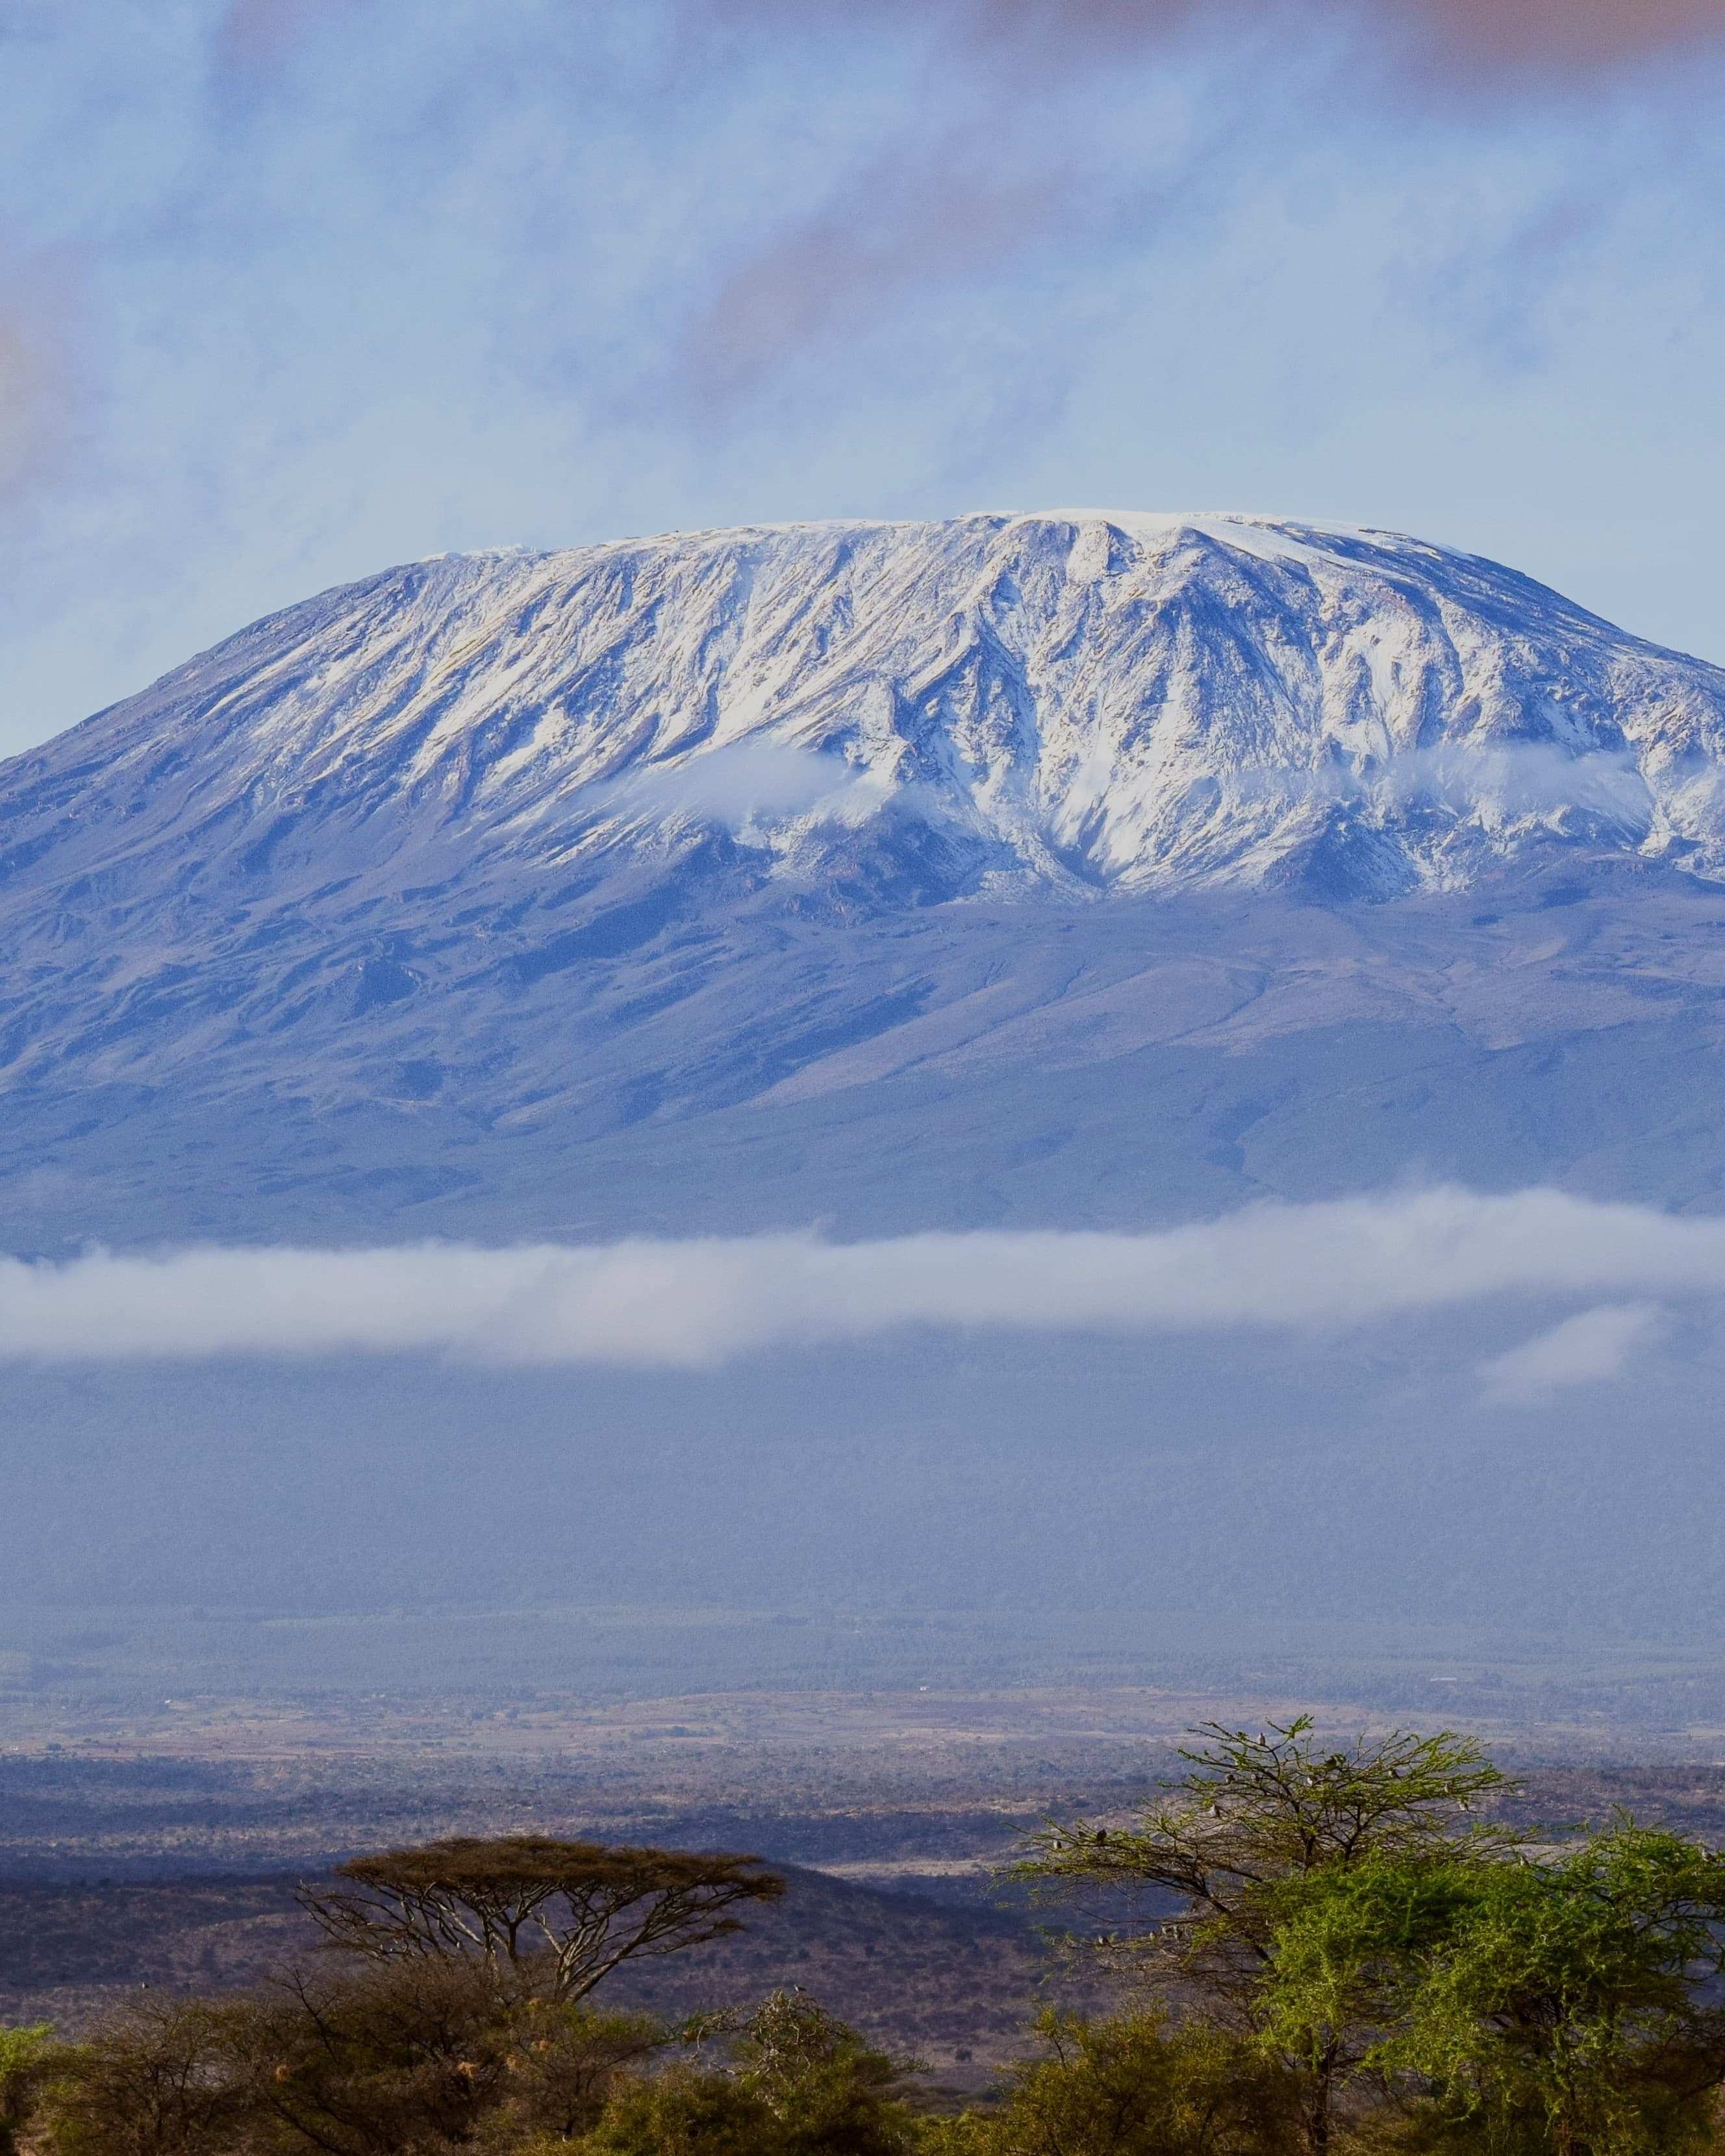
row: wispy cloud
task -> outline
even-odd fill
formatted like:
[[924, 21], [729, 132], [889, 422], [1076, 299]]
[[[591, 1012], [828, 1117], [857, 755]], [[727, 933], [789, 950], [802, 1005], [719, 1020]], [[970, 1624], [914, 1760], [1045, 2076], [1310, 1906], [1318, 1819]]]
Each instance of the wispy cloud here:
[[[1506, 1298], [1713, 1296], [1725, 1291], [1725, 1219], [1681, 1218], [1538, 1189], [1498, 1197], [1447, 1189], [1252, 1210], [1145, 1235], [1050, 1231], [930, 1234], [838, 1245], [807, 1233], [500, 1250], [450, 1245], [365, 1250], [199, 1249], [152, 1256], [95, 1254], [63, 1263], [0, 1262], [0, 1355], [47, 1360], [377, 1353], [445, 1354], [480, 1362], [706, 1367], [768, 1348], [854, 1340], [914, 1326], [1124, 1333], [1251, 1327], [1327, 1330]], [[1612, 1374], [1654, 1322], [1640, 1301], [1627, 1309], [1597, 1310], [1487, 1368], [1486, 1384], [1505, 1399]]]
[[1589, 750], [1577, 753], [1540, 742], [1450, 743], [1351, 763], [1337, 760], [1313, 767], [1257, 767], [1239, 774], [1240, 790], [1250, 796], [1281, 800], [1362, 800], [1390, 810], [1436, 807], [1458, 815], [1481, 814], [1488, 822], [1512, 822], [1577, 810], [1631, 832], [1645, 832], [1654, 812], [1651, 793], [1628, 753]]
[[1424, 50], [1454, 67], [1471, 72], [1511, 70], [1524, 77], [1593, 72], [1725, 37], [1725, 11], [1717, 0], [1368, 0], [1371, 11], [1411, 28]]
[[73, 412], [72, 367], [64, 322], [40, 277], [27, 300], [19, 297], [0, 307], [0, 505], [26, 493], [54, 476], [70, 440]]
[[845, 182], [819, 208], [775, 230], [729, 268], [713, 295], [684, 330], [675, 364], [682, 380], [703, 402], [722, 403], [757, 388], [788, 356], [829, 337], [865, 332], [916, 291], [983, 284], [1004, 264], [1044, 241], [1070, 189], [1070, 180], [1044, 154], [1003, 171], [997, 158], [959, 139], [927, 147], [905, 141]]
[[[1423, 529], [1515, 559], [1619, 613], [1628, 581], [1651, 593], [1649, 629], [1681, 643], [1714, 634], [1717, 474], [1707, 465], [1724, 244], [1709, 76], [1625, 64], [1706, 31], [1725, 0], [234, 0], [99, 11], [13, 0], [0, 84], [0, 460], [30, 486], [33, 525], [0, 536], [8, 743], [34, 741], [270, 607], [393, 561], [454, 547], [574, 543], [628, 532], [833, 514], [916, 516], [1074, 499], [1240, 504]], [[1594, 69], [1574, 95], [1426, 97], [1436, 49], [1563, 77]], [[32, 292], [57, 277], [78, 297], [58, 345]], [[75, 455], [43, 458], [69, 380]]]
[[629, 814], [693, 819], [717, 824], [738, 836], [747, 837], [757, 826], [805, 816], [845, 821], [863, 821], [884, 803], [886, 788], [871, 772], [855, 770], [839, 757], [755, 737], [697, 751], [670, 762], [646, 767], [625, 779], [595, 788], [592, 798], [596, 804]]
[[[1308, 16], [1346, 13], [1415, 33], [1424, 51], [1467, 69], [1511, 67], [1525, 73], [1601, 68], [1725, 35], [1725, 11], [1717, 0], [1333, 0], [1286, 12]], [[1270, 9], [1246, 0], [952, 0], [946, 8], [932, 11], [955, 38], [973, 50], [998, 58], [1014, 40], [1029, 45], [1044, 64], [1081, 64], [1096, 56], [1142, 49], [1199, 18], [1262, 16]], [[815, 0], [801, 11], [819, 19], [859, 14], [901, 16], [927, 0]], [[784, 18], [787, 0], [709, 0], [720, 11]]]
[[1512, 1349], [1481, 1364], [1479, 1371], [1486, 1399], [1501, 1404], [1538, 1407], [1567, 1388], [1610, 1380], [1622, 1374], [1635, 1351], [1659, 1339], [1667, 1327], [1665, 1313], [1656, 1304], [1605, 1305], [1581, 1312]]

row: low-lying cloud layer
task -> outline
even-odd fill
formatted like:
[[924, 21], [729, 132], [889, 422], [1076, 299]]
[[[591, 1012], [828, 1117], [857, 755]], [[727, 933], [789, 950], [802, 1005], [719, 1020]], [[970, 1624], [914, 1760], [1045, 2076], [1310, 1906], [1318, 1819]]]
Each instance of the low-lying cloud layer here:
[[1544, 1188], [1497, 1197], [1445, 1188], [1420, 1193], [1254, 1209], [1219, 1220], [1142, 1235], [1058, 1231], [932, 1233], [840, 1245], [805, 1232], [579, 1247], [432, 1245], [346, 1250], [203, 1248], [148, 1257], [97, 1253], [63, 1263], [0, 1260], [0, 1355], [40, 1360], [427, 1353], [505, 1364], [597, 1363], [701, 1368], [768, 1348], [855, 1340], [911, 1326], [1124, 1333], [1253, 1327], [1332, 1330], [1478, 1302], [1633, 1296], [1630, 1307], [1591, 1312], [1482, 1370], [1490, 1398], [1534, 1400], [1563, 1383], [1612, 1376], [1659, 1322], [1647, 1299], [1725, 1292], [1725, 1219], [1680, 1219], [1635, 1205], [1598, 1204]]

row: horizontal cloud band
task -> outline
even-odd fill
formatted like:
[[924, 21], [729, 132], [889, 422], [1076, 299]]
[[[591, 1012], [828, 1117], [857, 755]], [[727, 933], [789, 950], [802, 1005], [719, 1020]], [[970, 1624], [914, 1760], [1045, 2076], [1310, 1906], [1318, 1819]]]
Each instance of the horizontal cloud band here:
[[495, 1363], [708, 1366], [753, 1349], [858, 1338], [911, 1325], [1119, 1332], [1231, 1326], [1337, 1327], [1488, 1298], [1692, 1294], [1725, 1291], [1725, 1219], [1679, 1218], [1635, 1205], [1598, 1204], [1543, 1188], [1497, 1197], [1444, 1188], [1415, 1194], [1252, 1209], [1219, 1220], [1142, 1235], [1053, 1231], [932, 1233], [844, 1245], [798, 1233], [572, 1247], [198, 1248], [153, 1256], [94, 1253], [67, 1262], [0, 1260], [0, 1356], [45, 1359], [436, 1352]]

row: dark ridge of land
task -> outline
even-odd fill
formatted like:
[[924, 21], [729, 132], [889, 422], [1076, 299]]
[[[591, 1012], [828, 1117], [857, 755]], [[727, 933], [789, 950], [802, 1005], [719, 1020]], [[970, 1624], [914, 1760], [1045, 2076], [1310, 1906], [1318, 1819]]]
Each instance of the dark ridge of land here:
[[[1050, 2000], [1094, 2005], [1105, 1990], [1061, 1973], [1024, 1915], [983, 1906], [953, 1906], [788, 1867], [784, 1901], [750, 1914], [746, 1931], [683, 1954], [624, 1968], [604, 1986], [603, 2002], [678, 2019], [700, 2010], [751, 2006], [777, 1986], [799, 1986], [889, 2050], [915, 2055], [956, 2087], [978, 2083], [1022, 2046], [1027, 2023]], [[118, 2000], [145, 1989], [158, 1993], [212, 1992], [259, 1984], [277, 1968], [319, 1954], [316, 1930], [293, 1902], [293, 1875], [93, 1882], [0, 1881], [0, 2024], [48, 2020], [74, 2034]]]

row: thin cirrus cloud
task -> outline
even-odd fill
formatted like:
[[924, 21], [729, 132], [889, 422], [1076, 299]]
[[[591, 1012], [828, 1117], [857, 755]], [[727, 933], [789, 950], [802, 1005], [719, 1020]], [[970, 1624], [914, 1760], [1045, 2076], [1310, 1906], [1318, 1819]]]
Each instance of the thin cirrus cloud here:
[[[1495, 82], [1587, 87], [1686, 49], [1725, 43], [1725, 0], [955, 0], [943, 9], [903, 0], [691, 0], [698, 13], [775, 31], [807, 46], [873, 23], [923, 54], [876, 152], [726, 264], [714, 291], [684, 325], [670, 376], [697, 408], [747, 402], [787, 360], [844, 339], [865, 338], [880, 319], [930, 294], [959, 295], [1042, 253], [1094, 266], [1122, 261], [1203, 213], [1215, 170], [1231, 167], [1263, 126], [1199, 85], [1218, 47], [1283, 53], [1283, 72], [1324, 102], [1326, 64], [1353, 74], [1384, 69], [1406, 89], [1468, 94]], [[1180, 49], [1198, 63], [1192, 100], [1180, 125], [1138, 118], [1136, 154], [1110, 147], [1110, 90]]]
[[[1725, 9], [1719, 0], [1331, 0], [1299, 13], [1356, 17], [1367, 25], [1388, 25], [1417, 53], [1467, 72], [1510, 67], [1519, 72], [1559, 73], [1609, 67], [1725, 34]], [[1085, 64], [1165, 38], [1199, 18], [1262, 16], [1272, 11], [1245, 0], [952, 0], [942, 18], [950, 35], [974, 53], [999, 59], [1018, 48], [1033, 50], [1040, 64]], [[836, 23], [860, 16], [892, 18], [927, 13], [924, 0], [802, 0], [795, 11], [803, 21]], [[720, 13], [790, 20], [792, 0], [709, 0]]]
[[1506, 67], [1524, 73], [1560, 73], [1592, 70], [1714, 39], [1725, 32], [1725, 11], [1717, 0], [1376, 0], [1378, 10], [1412, 31], [1424, 48], [1454, 64], [1470, 70]]
[[674, 367], [677, 377], [702, 402], [722, 403], [757, 388], [784, 356], [832, 335], [866, 329], [878, 315], [919, 290], [949, 289], [980, 279], [1045, 237], [1061, 212], [1070, 183], [1055, 164], [1036, 159], [1003, 174], [960, 141], [922, 149], [910, 145], [855, 176], [827, 203], [804, 219], [793, 221], [736, 264], [682, 332]]
[[47, 296], [39, 290], [0, 309], [0, 505], [25, 495], [56, 475], [69, 442], [73, 413], [69, 363], [63, 328]]
[[803, 1232], [584, 1246], [197, 1249], [152, 1256], [94, 1253], [65, 1263], [0, 1261], [0, 1356], [37, 1361], [434, 1353], [488, 1363], [707, 1368], [769, 1348], [865, 1339], [909, 1327], [990, 1327], [1030, 1333], [1199, 1332], [1235, 1327], [1329, 1331], [1481, 1302], [1634, 1296], [1631, 1308], [1592, 1312], [1485, 1368], [1487, 1396], [1507, 1401], [1541, 1398], [1563, 1383], [1611, 1377], [1654, 1325], [1647, 1301], [1725, 1291], [1725, 1219], [1677, 1218], [1639, 1205], [1599, 1204], [1544, 1188], [1497, 1197], [1446, 1188], [1312, 1204], [1270, 1206], [1144, 1235], [1060, 1231], [932, 1233], [838, 1245]]

